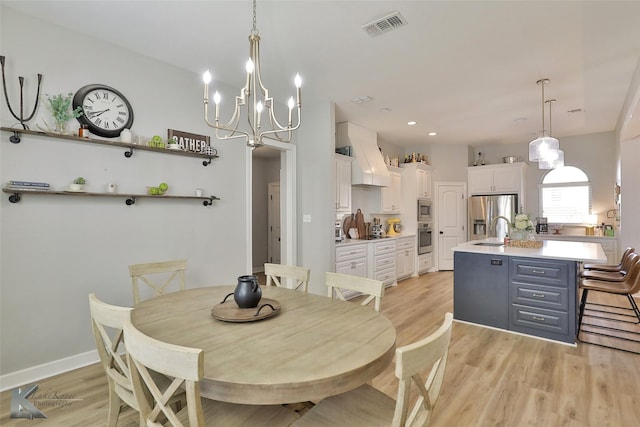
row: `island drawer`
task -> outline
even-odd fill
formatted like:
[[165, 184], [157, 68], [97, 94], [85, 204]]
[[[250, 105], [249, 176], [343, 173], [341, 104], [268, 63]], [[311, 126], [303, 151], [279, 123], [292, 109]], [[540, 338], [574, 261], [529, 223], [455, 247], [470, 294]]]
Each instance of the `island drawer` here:
[[570, 273], [569, 271], [570, 263], [560, 261], [556, 262], [552, 261], [544, 261], [525, 258], [511, 258], [511, 277], [512, 281], [522, 281], [529, 282], [551, 286], [567, 287], [570, 282]]
[[568, 289], [558, 287], [537, 285], [521, 282], [511, 282], [511, 303], [516, 304], [538, 307], [565, 312], [569, 310]]
[[569, 342], [574, 342], [569, 333], [570, 325], [568, 313], [542, 309], [513, 304], [511, 307], [511, 325], [510, 329], [514, 331], [553, 339], [558, 339], [560, 335], [565, 337], [561, 340]]
[[415, 240], [412, 236], [412, 238], [408, 238], [398, 239], [397, 243], [396, 243], [398, 251], [403, 250], [415, 250]]

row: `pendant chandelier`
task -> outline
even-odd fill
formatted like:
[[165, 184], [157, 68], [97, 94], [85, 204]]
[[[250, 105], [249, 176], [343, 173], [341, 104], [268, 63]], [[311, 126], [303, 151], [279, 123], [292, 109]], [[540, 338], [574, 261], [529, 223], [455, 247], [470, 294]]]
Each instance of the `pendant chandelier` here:
[[[551, 152], [548, 153], [547, 158], [539, 160], [538, 167], [540, 169], [553, 169], [564, 166], [564, 151], [559, 149], [555, 153]], [[552, 134], [552, 104], [556, 102], [555, 99], [545, 100], [545, 103], [549, 104], [549, 138]]]
[[[274, 114], [275, 103], [268, 90], [264, 87], [261, 76], [260, 50], [259, 49], [260, 37], [256, 28], [256, 0], [253, 0], [253, 27], [249, 36], [250, 54], [246, 66], [246, 82], [239, 95], [235, 99], [235, 107], [232, 115], [228, 122], [220, 123], [219, 109], [221, 101], [221, 95], [216, 91], [213, 99], [215, 106], [215, 115], [213, 123], [208, 119], [209, 87], [212, 77], [209, 71], [205, 72], [203, 76], [204, 86], [204, 116], [206, 124], [210, 127], [216, 129], [215, 137], [222, 140], [238, 138], [244, 138], [248, 147], [255, 148], [263, 146], [263, 138], [267, 138], [281, 142], [291, 142], [292, 132], [300, 127], [301, 107], [301, 79], [298, 73], [294, 79], [296, 90], [296, 101], [291, 97], [288, 102], [288, 120], [285, 126], [281, 125]], [[238, 128], [242, 116], [246, 116], [249, 131]], [[297, 107], [296, 120], [294, 125], [292, 118], [293, 107]], [[264, 122], [268, 120], [268, 126], [263, 128]], [[264, 121], [262, 117], [263, 111], [267, 117]], [[220, 136], [219, 131], [227, 132]]]
[[542, 135], [529, 143], [529, 161], [533, 161], [537, 162], [541, 160], [547, 160], [554, 159], [557, 153], [556, 152], [559, 148], [559, 141], [555, 138], [549, 136], [545, 136], [544, 115], [544, 107], [545, 103], [544, 90], [544, 85], [551, 81], [548, 79], [539, 79], [536, 83], [542, 87]]

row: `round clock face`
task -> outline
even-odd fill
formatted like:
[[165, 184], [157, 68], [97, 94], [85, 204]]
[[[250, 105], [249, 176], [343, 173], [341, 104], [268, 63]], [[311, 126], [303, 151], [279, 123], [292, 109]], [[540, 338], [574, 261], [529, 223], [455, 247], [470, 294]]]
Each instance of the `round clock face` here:
[[87, 124], [91, 133], [105, 137], [118, 137], [124, 128], [130, 128], [133, 122], [133, 111], [129, 102], [120, 92], [108, 86], [97, 84], [85, 86], [79, 89], [74, 96], [73, 101], [73, 108], [82, 107], [83, 111], [83, 115], [77, 118], [80, 123]]

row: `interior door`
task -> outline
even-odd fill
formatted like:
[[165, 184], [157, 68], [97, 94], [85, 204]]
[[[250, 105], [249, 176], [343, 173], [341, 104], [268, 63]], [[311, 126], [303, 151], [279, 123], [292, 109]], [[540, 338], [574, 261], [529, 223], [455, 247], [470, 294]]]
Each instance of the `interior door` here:
[[436, 196], [437, 198], [435, 230], [437, 230], [437, 263], [436, 268], [439, 270], [453, 270], [453, 253], [451, 249], [466, 240], [466, 185], [463, 183], [436, 183]]
[[280, 203], [280, 183], [268, 183], [268, 258], [270, 263], [281, 264], [281, 226]]

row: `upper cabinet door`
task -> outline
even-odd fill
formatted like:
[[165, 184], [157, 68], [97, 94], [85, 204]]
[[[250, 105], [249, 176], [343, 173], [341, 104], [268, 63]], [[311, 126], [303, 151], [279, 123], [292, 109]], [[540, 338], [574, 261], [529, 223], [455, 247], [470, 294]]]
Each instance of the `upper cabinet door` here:
[[505, 164], [486, 166], [468, 167], [468, 185], [470, 195], [503, 194], [508, 193], [514, 193], [519, 195], [522, 201], [524, 189], [524, 163], [516, 163], [512, 164]]

